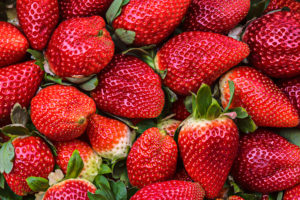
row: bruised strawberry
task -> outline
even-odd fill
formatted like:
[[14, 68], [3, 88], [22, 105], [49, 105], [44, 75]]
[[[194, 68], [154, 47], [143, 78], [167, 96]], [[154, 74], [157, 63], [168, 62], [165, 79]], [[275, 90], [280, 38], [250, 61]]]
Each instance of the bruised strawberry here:
[[195, 32], [185, 32], [176, 36], [167, 42], [158, 52], [156, 58], [156, 65], [161, 70], [167, 70], [167, 74], [164, 80], [164, 84], [176, 93], [183, 95], [188, 95], [191, 91], [196, 92], [202, 83], [211, 84], [221, 75], [240, 62], [249, 55], [249, 49], [247, 45], [231, 38], [218, 34], [214, 33], [194, 31]]
[[160, 115], [163, 109], [165, 100], [164, 97], [164, 93], [161, 87], [161, 81], [159, 76], [145, 63], [137, 58], [132, 56], [116, 55], [110, 63], [99, 75], [99, 83], [96, 89], [90, 94], [96, 103], [98, 108], [104, 111], [120, 116], [130, 118], [154, 118]]
[[262, 16], [251, 23], [246, 29], [242, 39], [249, 45], [251, 52], [249, 59], [253, 66], [261, 70], [270, 76], [278, 78], [292, 77], [300, 75], [300, 64], [299, 43], [300, 21], [300, 13], [292, 12], [280, 11]]
[[287, 7], [293, 11], [298, 12], [300, 12], [300, 2], [299, 2], [296, 0], [270, 0], [270, 4], [269, 2], [268, 6], [264, 12], [266, 13], [271, 11], [281, 9], [285, 7]]
[[56, 141], [66, 141], [74, 139], [78, 137], [83, 134], [88, 124], [88, 120], [91, 115], [96, 112], [96, 106], [93, 100], [85, 94], [81, 92], [73, 86], [52, 85], [47, 87], [43, 89], [32, 99], [31, 104], [31, 118], [33, 123], [37, 129], [51, 140]]
[[182, 122], [177, 120], [171, 119], [166, 119], [168, 120], [164, 120], [159, 123], [158, 126], [159, 129], [166, 131], [166, 132], [168, 135], [173, 137], [175, 133], [176, 130], [181, 123]]
[[188, 112], [185, 106], [184, 101], [184, 97], [178, 97], [178, 100], [172, 104], [172, 106], [171, 110], [173, 114], [175, 114], [174, 118], [181, 121], [185, 120], [188, 116], [190, 116], [191, 113]]
[[285, 191], [284, 195], [283, 200], [296, 200], [300, 199], [300, 185], [298, 185]]

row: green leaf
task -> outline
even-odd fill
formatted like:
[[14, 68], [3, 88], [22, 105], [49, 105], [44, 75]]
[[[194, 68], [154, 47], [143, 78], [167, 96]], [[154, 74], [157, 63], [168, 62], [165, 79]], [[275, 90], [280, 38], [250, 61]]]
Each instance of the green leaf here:
[[115, 30], [115, 33], [119, 39], [127, 45], [129, 45], [133, 44], [133, 41], [134, 43], [136, 33], [134, 31], [126, 30], [122, 28], [119, 28]]
[[102, 163], [100, 167], [99, 175], [100, 174], [108, 174], [112, 173], [112, 169], [110, 168], [108, 164]]
[[175, 103], [173, 102], [177, 101], [177, 99], [178, 99], [176, 94], [170, 89], [168, 87], [164, 87], [165, 90], [168, 96], [169, 101], [172, 103]]
[[242, 119], [243, 119], [249, 116], [247, 112], [244, 108], [240, 107], [235, 107], [237, 108], [229, 109], [228, 108], [227, 112], [235, 112], [237, 114], [237, 118]]
[[280, 129], [279, 134], [280, 135], [285, 138], [290, 142], [300, 147], [300, 129], [296, 128], [283, 128], [285, 129]]
[[61, 77], [55, 76], [53, 76], [49, 74], [45, 73], [44, 77], [45, 81], [53, 82], [61, 85], [67, 85], [67, 86], [71, 85], [71, 84], [63, 82]]
[[34, 60], [40, 61], [44, 61], [45, 60], [44, 57], [43, 53], [39, 51], [31, 49], [27, 49], [27, 52], [31, 54], [32, 55]]
[[153, 119], [147, 119], [145, 120], [144, 120], [140, 122], [137, 125], [136, 123], [137, 128], [138, 126], [137, 133], [141, 134], [148, 129], [153, 127], [157, 127], [155, 126], [157, 125]]
[[114, 196], [111, 190], [111, 188], [109, 182], [104, 176], [100, 175], [99, 175], [95, 178], [94, 182], [96, 186], [99, 190], [98, 189], [96, 193], [106, 197], [106, 198], [110, 200], [115, 198], [114, 197]]
[[67, 168], [67, 172], [65, 178], [66, 179], [75, 178], [79, 177], [78, 176], [81, 172], [84, 166], [84, 164], [78, 150], [75, 150], [72, 154], [72, 155], [69, 160]]
[[111, 180], [110, 181], [109, 180], [110, 184], [110, 185], [112, 189], [112, 191], [115, 197], [115, 200], [126, 200], [127, 198], [127, 192], [126, 187], [124, 183], [120, 181], [115, 182]]
[[232, 81], [228, 81], [230, 93], [230, 98], [226, 108], [223, 110], [226, 112], [230, 106], [232, 102], [234, 96], [235, 90], [234, 82]]
[[247, 200], [261, 200], [262, 194], [258, 193], [253, 193], [249, 194], [245, 193], [240, 193], [236, 194], [236, 195], [241, 197]]
[[219, 117], [222, 112], [221, 106], [219, 104], [214, 98], [212, 98], [212, 102], [207, 111], [206, 115], [206, 119], [211, 120], [216, 118]]
[[130, 200], [131, 198], [139, 189], [135, 187], [132, 187], [128, 189], [127, 192], [127, 199]]
[[91, 91], [93, 90], [97, 87], [98, 83], [98, 79], [96, 75], [95, 77], [84, 83], [78, 86], [80, 87], [80, 88], [86, 91]]
[[3, 174], [1, 172], [0, 175], [0, 188], [4, 189], [5, 183], [5, 179]]
[[116, 17], [117, 17], [120, 12], [123, 2], [122, 0], [114, 0], [111, 4], [106, 13], [106, 19], [108, 23], [108, 24], [112, 24], [112, 23]]
[[28, 129], [22, 124], [9, 124], [11, 125], [7, 125], [1, 128], [2, 132], [5, 134], [17, 135], [21, 136], [30, 135], [30, 133]]
[[14, 193], [9, 187], [6, 182], [5, 185], [4, 189], [0, 188], [0, 199], [3, 200], [21, 200], [24, 198], [21, 196], [19, 196]]
[[13, 159], [15, 154], [13, 145], [12, 145], [11, 141], [10, 141], [3, 144], [0, 150], [0, 172], [3, 173], [10, 173], [13, 167]]
[[94, 194], [90, 192], [88, 192], [88, 196], [89, 200], [111, 200], [109, 199], [105, 196], [106, 195], [101, 193], [103, 192], [96, 190], [95, 194]]
[[15, 103], [13, 107], [10, 114], [10, 117], [13, 124], [23, 124], [25, 126], [27, 124], [28, 120], [28, 116], [27, 109], [24, 107], [23, 109], [22, 107], [19, 103]]
[[282, 191], [280, 192], [279, 192], [277, 196], [277, 200], [282, 200], [283, 198], [283, 191]]
[[256, 17], [260, 17], [269, 4], [270, 0], [252, 0], [251, 2], [251, 6], [247, 16], [246, 15], [246, 19], [247, 21], [252, 19]]
[[243, 119], [237, 119], [237, 125], [240, 130], [245, 133], [249, 133], [254, 132], [257, 128], [256, 124], [255, 123], [252, 119], [251, 116], [249, 116]]
[[187, 96], [184, 101], [185, 108], [186, 108], [188, 112], [192, 113], [193, 108], [192, 107], [192, 96]]
[[197, 116], [194, 118], [205, 118], [206, 116], [207, 111], [212, 102], [212, 97], [211, 90], [209, 86], [205, 84], [202, 84], [200, 88], [197, 93], [196, 101], [197, 105], [197, 109], [195, 112], [193, 109], [193, 113], [196, 112], [193, 116]]
[[120, 160], [114, 163], [112, 167], [112, 176], [114, 179], [118, 179], [122, 181], [122, 182], [126, 184], [124, 185], [129, 185], [129, 180], [126, 167], [126, 161], [126, 160], [124, 159]]
[[57, 156], [57, 151], [54, 145], [46, 136], [42, 134], [37, 131], [33, 131], [32, 134], [32, 135], [37, 136], [41, 138], [46, 142], [48, 146], [51, 150], [54, 156]]
[[31, 176], [26, 179], [26, 181], [31, 190], [35, 192], [44, 191], [46, 191], [49, 187], [49, 181], [47, 179], [40, 177], [35, 177]]

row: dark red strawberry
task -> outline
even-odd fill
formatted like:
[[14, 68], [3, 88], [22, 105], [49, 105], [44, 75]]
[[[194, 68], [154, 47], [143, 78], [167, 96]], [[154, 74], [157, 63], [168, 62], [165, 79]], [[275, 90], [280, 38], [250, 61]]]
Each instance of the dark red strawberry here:
[[185, 97], [178, 97], [178, 100], [172, 104], [172, 106], [171, 110], [173, 114], [175, 114], [174, 118], [181, 121], [185, 120], [188, 116], [190, 116], [191, 113], [188, 112], [186, 108], [184, 103]]
[[112, 114], [129, 118], [155, 118], [161, 113], [165, 102], [163, 90], [162, 91], [160, 77], [145, 63], [137, 58], [132, 56], [116, 55], [110, 63], [99, 75], [99, 83], [96, 89], [90, 94], [96, 103], [98, 108], [106, 112], [112, 113]]
[[16, 4], [18, 18], [20, 23], [21, 27], [29, 41], [31, 47], [37, 50], [41, 50], [45, 48], [49, 40], [51, 35], [57, 24], [59, 19], [59, 9], [57, 0], [42, 0], [44, 1], [36, 0], [17, 0], [17, 6]]
[[192, 179], [188, 174], [184, 168], [181, 169], [177, 171], [172, 179], [176, 180], [185, 181], [193, 181]]
[[183, 95], [189, 95], [191, 91], [196, 92], [202, 83], [212, 84], [219, 76], [243, 60], [249, 53], [249, 49], [247, 45], [231, 38], [218, 34], [214, 33], [194, 31], [195, 32], [185, 32], [169, 40], [158, 52], [156, 58], [156, 65], [161, 70], [167, 70], [167, 74], [163, 83], [176, 93]]
[[300, 59], [299, 48], [300, 18], [300, 13], [283, 11], [280, 11], [262, 16], [251, 23], [246, 29], [242, 39], [249, 45], [251, 52], [249, 59], [253, 66], [260, 69], [268, 75], [277, 78], [294, 77], [300, 75]]
[[299, 200], [300, 198], [300, 185], [298, 185], [285, 191], [284, 195], [283, 200]]
[[300, 2], [296, 0], [270, 0], [270, 2], [268, 6], [264, 12], [266, 13], [270, 11], [275, 10], [282, 9], [283, 7], [287, 7], [291, 9], [291, 10], [296, 12], [300, 12]]

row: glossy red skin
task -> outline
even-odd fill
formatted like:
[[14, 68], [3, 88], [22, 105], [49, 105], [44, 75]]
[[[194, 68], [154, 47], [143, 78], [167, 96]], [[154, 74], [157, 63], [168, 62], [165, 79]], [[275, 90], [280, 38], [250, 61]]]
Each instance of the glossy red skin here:
[[225, 36], [219, 34], [206, 32], [195, 31], [193, 32], [185, 32], [176, 36], [170, 40], [158, 51], [156, 59], [157, 59], [157, 67], [161, 70], [167, 70], [167, 74], [164, 80], [164, 84], [176, 93], [182, 95], [189, 95], [191, 91], [196, 92], [202, 83], [211, 84], [221, 75], [240, 62], [249, 55], [249, 49], [246, 44]]
[[262, 16], [251, 23], [247, 28], [242, 38], [244, 42], [245, 42], [249, 45], [251, 52], [249, 59], [253, 66], [261, 70], [269, 76], [279, 78], [294, 77], [300, 75], [300, 57], [299, 53], [300, 49], [299, 47], [300, 41], [299, 37], [300, 29], [300, 13], [283, 11], [280, 11]]
[[[105, 28], [105, 21], [99, 16], [92, 16], [94, 17], [79, 18], [75, 18], [62, 22], [54, 32], [51, 38], [45, 55], [49, 63], [50, 69], [57, 75], [63, 77], [75, 77], [80, 75], [87, 76], [98, 73], [102, 69], [109, 63], [113, 56], [114, 52], [114, 44], [109, 33]], [[97, 35], [102, 32], [101, 36]]]
[[170, 179], [174, 174], [176, 169], [178, 152], [176, 143], [172, 137], [167, 135], [163, 135], [158, 128], [150, 128], [145, 131], [136, 141], [133, 145], [131, 149], [127, 158], [127, 164], [126, 162], [128, 177], [131, 185], [141, 188], [147, 185], [157, 182], [165, 181]]
[[29, 41], [31, 48], [38, 50], [43, 50], [46, 46], [49, 40], [51, 35], [55, 28], [58, 22], [59, 18], [59, 13], [58, 0], [17, 0], [16, 9], [17, 7], [17, 14], [20, 25], [22, 29]]
[[220, 83], [221, 82], [227, 83], [219, 87], [222, 95], [222, 104], [224, 108], [227, 106], [230, 96], [228, 84], [229, 80], [233, 81], [235, 85], [235, 94], [230, 108], [237, 107], [241, 107], [245, 108], [248, 113], [254, 121], [258, 126], [271, 127], [296, 127], [299, 123], [299, 117], [297, 111], [286, 96], [275, 84], [271, 79], [255, 69], [250, 67], [237, 67], [226, 74], [220, 79]]
[[239, 151], [231, 173], [233, 176], [235, 181], [243, 188], [251, 191], [260, 192], [266, 194], [277, 191], [281, 191], [294, 186], [300, 183], [300, 147], [290, 143], [284, 138], [268, 130], [260, 129], [252, 133], [244, 136], [240, 139], [239, 146]]
[[283, 200], [296, 200], [300, 199], [300, 185], [298, 185], [285, 191], [284, 195]]
[[105, 69], [98, 75], [99, 83], [96, 89], [90, 94], [96, 103], [98, 108], [106, 112], [116, 115], [129, 118], [155, 118], [162, 112], [165, 102], [163, 90], [162, 91], [160, 77], [145, 63], [137, 58], [132, 56], [116, 55]]
[[176, 114], [175, 115], [174, 118], [181, 121], [185, 120], [187, 117], [191, 115], [192, 114], [188, 112], [184, 104], [185, 97], [178, 97], [178, 100], [172, 104], [172, 108], [171, 109], [172, 113]]
[[250, 8], [250, 0], [226, 0], [228, 1], [220, 0], [215, 1], [209, 0], [192, 0], [191, 4], [186, 15], [183, 25], [185, 30], [192, 31], [201, 31], [219, 33], [227, 33], [237, 25], [247, 14]]
[[191, 0], [177, 0], [173, 1], [165, 0], [155, 0], [157, 1], [149, 0], [130, 0], [130, 2], [125, 6], [122, 9], [121, 15], [116, 18], [113, 22], [113, 28], [116, 29], [121, 28], [127, 30], [133, 31], [136, 33], [135, 38], [133, 45], [138, 46], [144, 46], [153, 44], [157, 44], [161, 42], [172, 33], [175, 29], [181, 22], [186, 12]]
[[179, 134], [178, 141], [179, 150], [186, 170], [191, 178], [196, 182], [197, 182], [204, 188], [207, 198], [212, 199], [217, 198], [226, 180], [238, 149], [238, 140], [239, 136], [237, 127], [231, 119], [224, 117], [218, 118], [211, 121], [198, 119], [198, 120], [192, 118], [186, 121], [186, 122], [182, 127]]
[[25, 57], [26, 53], [27, 48], [28, 50], [29, 44], [25, 37], [16, 27], [9, 23], [0, 20], [0, 67], [10, 65], [22, 60]]
[[32, 192], [27, 183], [25, 179], [31, 176], [47, 178], [50, 172], [52, 172], [54, 168], [54, 159], [50, 149], [47, 145], [41, 138], [37, 137], [29, 136], [31, 137], [19, 137], [14, 139], [12, 143], [14, 147], [15, 154], [13, 162], [13, 168], [11, 172], [7, 174], [5, 172], [4, 175], [5, 179], [9, 186], [16, 195], [24, 196]]
[[10, 123], [10, 113], [15, 103], [19, 103], [23, 107], [28, 107], [31, 100], [35, 94], [42, 80], [44, 73], [38, 65], [34, 64], [35, 61], [28, 61], [19, 64], [13, 65], [8, 66], [0, 69], [0, 127], [9, 123]]
[[37, 130], [46, 136], [51, 140], [56, 141], [68, 141], [76, 138], [83, 134], [88, 124], [88, 120], [91, 115], [96, 112], [96, 106], [94, 102], [91, 98], [74, 87], [71, 86], [53, 85], [47, 87], [43, 89], [32, 99], [31, 104], [31, 119]]
[[276, 10], [280, 9], [284, 7], [288, 7], [293, 11], [300, 12], [300, 3], [295, 0], [270, 0], [270, 2], [268, 6], [264, 12], [266, 13], [272, 11], [272, 10]]
[[103, 16], [111, 3], [114, 1], [112, 0], [60, 0], [59, 3], [62, 18], [65, 19], [75, 18], [82, 17], [88, 17], [96, 15], [99, 15]]

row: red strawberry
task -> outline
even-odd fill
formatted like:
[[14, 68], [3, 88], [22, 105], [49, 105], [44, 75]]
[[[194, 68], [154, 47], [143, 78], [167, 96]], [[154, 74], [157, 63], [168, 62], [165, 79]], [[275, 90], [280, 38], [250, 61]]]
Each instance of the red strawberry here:
[[282, 137], [268, 130], [261, 129], [256, 131], [255, 133], [249, 134], [241, 138], [239, 145], [239, 151], [232, 170], [232, 175], [239, 185], [246, 189], [251, 191], [260, 192], [265, 194], [277, 191], [281, 191], [294, 186], [300, 183], [300, 147], [290, 143]]
[[27, 37], [30, 43], [31, 47], [37, 50], [41, 50], [45, 48], [53, 31], [57, 24], [59, 19], [59, 15], [58, 0], [42, 0], [44, 1], [36, 0], [17, 0], [17, 6], [16, 4], [18, 18], [22, 29]]
[[47, 190], [43, 198], [43, 200], [64, 200], [68, 199], [73, 200], [89, 200], [88, 196], [88, 192], [95, 193], [95, 192], [97, 188], [90, 182], [83, 179], [68, 179], [54, 185]]
[[230, 200], [245, 200], [245, 199], [239, 196], [233, 195], [235, 196], [231, 196], [227, 199]]
[[43, 76], [43, 72], [39, 66], [33, 63], [36, 61], [29, 61], [15, 65], [11, 65], [0, 69], [0, 127], [9, 123], [10, 121], [10, 114], [12, 107], [13, 109], [14, 104], [19, 103], [23, 107], [28, 107], [32, 97], [34, 96], [42, 80]]
[[169, 40], [157, 53], [156, 61], [157, 67], [161, 70], [167, 70], [167, 74], [164, 80], [164, 84], [174, 91], [176, 94], [187, 95], [191, 92], [196, 92], [202, 83], [212, 84], [220, 75], [227, 71], [232, 67], [242, 61], [249, 53], [249, 49], [247, 45], [228, 37], [214, 33], [202, 32], [194, 31], [196, 32], [185, 32]]
[[277, 10], [282, 8], [284, 7], [288, 7], [293, 11], [300, 12], [300, 3], [296, 0], [270, 0], [270, 2], [268, 6], [264, 12], [266, 13], [273, 10]]
[[262, 16], [254, 21], [247, 27], [242, 40], [249, 45], [251, 51], [250, 60], [253, 66], [260, 69], [268, 75], [274, 77], [279, 78], [292, 77], [300, 75], [299, 37], [300, 27], [300, 13], [297, 13], [282, 11]]
[[192, 181], [190, 182], [194, 181], [192, 179], [188, 174], [184, 168], [183, 168], [178, 171], [176, 173], [173, 178], [174, 180], [187, 181]]
[[172, 33], [182, 20], [186, 12], [191, 0], [178, 0], [174, 1], [164, 0], [142, 0], [144, 1], [136, 0], [131, 0], [128, 4], [122, 8], [121, 14], [113, 22], [113, 29], [123, 29], [135, 32], [135, 36], [133, 44], [136, 46], [144, 46], [153, 44], [157, 44], [161, 42]]
[[31, 104], [31, 118], [33, 123], [38, 130], [50, 139], [56, 141], [65, 141], [74, 139], [78, 137], [83, 134], [88, 124], [88, 119], [96, 110], [96, 106], [93, 100], [85, 94], [81, 92], [73, 86], [52, 85], [47, 87], [43, 89], [32, 99]]
[[249, 67], [238, 67], [226, 73], [220, 80], [221, 99], [224, 109], [227, 105], [229, 100], [230, 94], [228, 84], [229, 80], [233, 81], [236, 89], [233, 101], [230, 107], [241, 107], [245, 108], [254, 121], [258, 126], [275, 127], [296, 127], [299, 123], [299, 117], [296, 110], [285, 95], [283, 93], [273, 82], [272, 80], [257, 70], [253, 68]]
[[15, 27], [9, 23], [1, 21], [0, 22], [0, 67], [1, 67], [15, 63], [21, 60], [25, 57], [26, 51], [28, 49], [29, 45], [27, 40], [23, 34]]
[[250, 8], [250, 0], [226, 0], [228, 1], [220, 0], [215, 1], [211, 0], [192, 0], [191, 4], [188, 11], [183, 25], [186, 30], [193, 31], [197, 31], [195, 30], [201, 31], [219, 33], [227, 33], [237, 25], [247, 14]]
[[114, 44], [109, 33], [105, 28], [105, 21], [99, 16], [92, 16], [94, 17], [79, 18], [75, 18], [62, 22], [54, 32], [49, 43], [46, 53], [46, 57], [49, 63], [50, 69], [57, 75], [63, 77], [75, 77], [88, 76], [97, 73], [109, 63], [114, 53]]
[[181, 121], [185, 120], [188, 116], [190, 116], [191, 113], [188, 112], [184, 104], [184, 102], [185, 98], [183, 97], [179, 97], [177, 101], [172, 104], [172, 113], [176, 114], [175, 115], [174, 118]]
[[174, 174], [176, 169], [177, 161], [177, 154], [178, 152], [176, 143], [171, 136], [166, 135], [157, 128], [150, 128], [143, 133], [136, 141], [133, 145], [129, 153], [127, 160], [127, 170], [130, 183], [134, 186], [141, 188], [147, 185], [157, 182], [169, 180]]
[[99, 84], [95, 90], [90, 94], [95, 101], [99, 109], [112, 114], [129, 118], [155, 118], [161, 113], [165, 102], [163, 90], [162, 91], [160, 77], [145, 63], [137, 58], [132, 56], [116, 55], [110, 63], [99, 75]]
[[300, 185], [298, 185], [285, 191], [284, 195], [283, 200], [299, 200], [300, 198]]
[[32, 192], [27, 183], [25, 179], [31, 176], [47, 178], [49, 174], [53, 170], [54, 166], [54, 159], [52, 154], [49, 148], [45, 142], [41, 138], [37, 137], [29, 136], [31, 137], [18, 137], [12, 141], [14, 149], [15, 154], [13, 162], [13, 168], [11, 172], [7, 174], [5, 172], [4, 175], [5, 179], [9, 186], [16, 195], [24, 196], [31, 192]]
[[127, 156], [129, 147], [131, 146], [131, 133], [129, 127], [123, 123], [119, 121], [98, 115], [99, 114], [95, 114], [91, 116], [87, 130], [87, 134], [89, 137], [90, 142], [94, 150], [102, 157], [114, 160], [121, 158], [125, 158]]
[[181, 123], [182, 122], [177, 120], [171, 119], [166, 119], [168, 120], [164, 120], [158, 124], [158, 128], [162, 130], [166, 131], [167, 134], [172, 137], [174, 136], [176, 130]]

